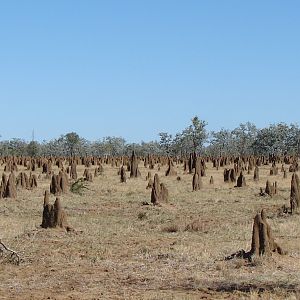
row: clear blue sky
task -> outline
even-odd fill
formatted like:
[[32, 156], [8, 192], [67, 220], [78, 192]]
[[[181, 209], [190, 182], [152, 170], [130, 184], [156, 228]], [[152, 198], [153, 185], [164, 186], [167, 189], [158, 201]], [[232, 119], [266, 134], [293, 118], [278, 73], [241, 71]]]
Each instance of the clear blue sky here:
[[138, 0], [134, 1], [120, 0], [58, 0], [44, 1], [2, 0], [0, 4], [0, 127], [1, 139], [19, 137], [30, 141], [33, 128], [37, 140], [49, 140], [67, 132], [75, 131], [82, 137], [93, 140], [107, 136], [122, 136], [132, 142], [146, 141], [158, 138], [157, 134], [163, 130], [175, 134], [190, 124], [190, 119], [195, 115], [208, 122], [208, 129], [217, 130], [223, 127], [232, 129], [242, 122], [250, 121], [260, 127], [279, 122], [298, 122], [300, 105], [300, 1], [295, 1], [187, 0]]

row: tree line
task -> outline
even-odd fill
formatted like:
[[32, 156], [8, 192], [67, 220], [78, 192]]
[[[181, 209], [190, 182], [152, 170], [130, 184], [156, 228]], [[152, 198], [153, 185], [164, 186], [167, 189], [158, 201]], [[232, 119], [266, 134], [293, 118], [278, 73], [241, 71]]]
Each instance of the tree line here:
[[45, 141], [41, 142], [33, 141], [28, 142], [22, 139], [15, 138], [10, 140], [6, 140], [0, 141], [0, 156], [7, 156], [11, 155], [20, 156], [71, 156], [75, 155], [84, 156], [115, 156], [128, 155], [134, 150], [139, 155], [145, 155], [152, 154], [159, 155], [182, 156], [187, 155], [193, 151], [202, 155], [220, 156], [267, 155], [271, 154], [280, 155], [286, 154], [295, 155], [300, 155], [300, 129], [298, 124], [289, 124], [283, 123], [272, 124], [267, 127], [259, 129], [256, 125], [250, 122], [243, 123], [232, 130], [222, 128], [218, 131], [208, 131], [207, 128], [208, 123], [196, 116], [191, 119], [191, 123], [180, 132], [173, 135], [167, 132], [160, 132], [158, 135], [159, 139], [154, 141], [135, 143], [130, 143], [121, 137], [113, 137], [109, 136], [95, 141], [90, 141], [80, 136], [75, 132], [71, 132], [49, 141]]

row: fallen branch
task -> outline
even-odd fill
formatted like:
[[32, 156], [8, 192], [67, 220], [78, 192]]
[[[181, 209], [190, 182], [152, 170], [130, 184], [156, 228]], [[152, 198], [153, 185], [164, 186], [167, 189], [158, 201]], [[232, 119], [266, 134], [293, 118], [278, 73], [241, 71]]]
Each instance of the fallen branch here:
[[[18, 266], [20, 262], [20, 258], [17, 252], [9, 248], [0, 240], [0, 245], [7, 251], [11, 253], [10, 257], [12, 258], [16, 257], [17, 259], [17, 264]], [[1, 251], [3, 252], [2, 248]]]

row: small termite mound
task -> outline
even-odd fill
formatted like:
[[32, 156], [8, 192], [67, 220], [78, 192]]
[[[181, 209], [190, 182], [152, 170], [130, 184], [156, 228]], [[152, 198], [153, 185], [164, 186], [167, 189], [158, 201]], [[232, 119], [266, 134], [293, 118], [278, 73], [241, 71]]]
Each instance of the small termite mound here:
[[72, 162], [70, 168], [70, 178], [74, 180], [77, 180], [77, 169], [76, 162]]
[[32, 189], [37, 188], [38, 184], [37, 186], [37, 178], [36, 174], [32, 174], [30, 171], [29, 182], [29, 188]]
[[236, 173], [234, 169], [224, 169], [224, 173], [223, 174], [224, 178], [224, 182], [230, 182], [232, 183], [236, 181]]
[[270, 195], [268, 196], [272, 197], [277, 194], [277, 182], [274, 182], [271, 186], [271, 182], [270, 184], [269, 180], [267, 180], [265, 190], [265, 194]]
[[197, 191], [201, 189], [202, 187], [202, 181], [201, 176], [197, 175], [199, 174], [195, 172], [193, 176], [192, 183], [192, 187], [193, 191]]
[[149, 189], [153, 187], [153, 182], [152, 178], [149, 178], [148, 185], [147, 183], [146, 189]]
[[257, 182], [258, 180], [259, 182], [259, 169], [257, 165], [254, 170], [254, 173], [253, 180]]
[[151, 197], [151, 203], [154, 205], [158, 205], [162, 202], [168, 202], [168, 190], [164, 184], [162, 183], [160, 183], [159, 179], [158, 174], [155, 174], [152, 188]]
[[244, 176], [242, 172], [240, 172], [240, 174], [237, 180], [236, 188], [237, 187], [245, 187], [246, 185], [246, 181]]
[[20, 172], [18, 176], [17, 175], [16, 183], [18, 188], [29, 189], [29, 179], [26, 173], [24, 172]]
[[165, 176], [176, 176], [177, 174], [176, 170], [175, 170], [173, 161], [170, 159], [169, 158], [168, 167], [168, 168], [165, 174]]
[[127, 176], [126, 175], [126, 171], [123, 165], [122, 166], [120, 170], [120, 179], [121, 183], [126, 183]]
[[83, 174], [83, 177], [85, 181], [93, 182], [93, 176], [89, 169], [87, 168], [85, 168], [85, 170]]
[[151, 177], [152, 179], [152, 175], [150, 171], [149, 170], [146, 176], [146, 181], [150, 179]]

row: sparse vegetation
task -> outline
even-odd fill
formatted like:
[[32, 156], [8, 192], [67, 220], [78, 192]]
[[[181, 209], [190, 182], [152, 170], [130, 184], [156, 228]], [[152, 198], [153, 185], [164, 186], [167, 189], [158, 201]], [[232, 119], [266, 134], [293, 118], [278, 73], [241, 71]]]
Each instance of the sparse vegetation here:
[[81, 196], [83, 195], [85, 191], [89, 189], [88, 186], [88, 184], [86, 180], [83, 179], [85, 178], [80, 178], [75, 181], [75, 182], [71, 184], [70, 190], [72, 193], [79, 194]]
[[[62, 299], [67, 297], [92, 299], [99, 297], [99, 290], [103, 299], [146, 299], [217, 298], [246, 299], [270, 298], [275, 299], [289, 298], [294, 299], [299, 296], [300, 280], [299, 215], [295, 206], [298, 189], [298, 182], [294, 172], [286, 172], [287, 179], [283, 177], [283, 171], [296, 166], [294, 158], [288, 156], [272, 157], [225, 157], [197, 159], [197, 164], [187, 157], [171, 157], [177, 176], [164, 176], [170, 167], [170, 157], [152, 155], [146, 158], [137, 156], [138, 169], [141, 176], [129, 179], [130, 166], [126, 171], [130, 156], [111, 157], [1, 158], [2, 181], [7, 185], [8, 177], [12, 171], [16, 178], [17, 198], [1, 198], [0, 218], [1, 238], [21, 258], [19, 265], [10, 262], [16, 263], [16, 255], [11, 261], [9, 251], [0, 259], [1, 277], [0, 295], [4, 295], [9, 290], [11, 298], [33, 299], [54, 298], [59, 294]], [[64, 212], [68, 217], [68, 224], [64, 218], [47, 219], [46, 216], [60, 216], [46, 199], [51, 196], [49, 186], [53, 175], [63, 176], [70, 191], [59, 192]], [[267, 255], [253, 255], [248, 259], [244, 250], [235, 252], [240, 249], [251, 249], [253, 217], [263, 209], [267, 212], [267, 223], [264, 216], [255, 226], [267, 235], [272, 227], [272, 238], [257, 240], [265, 247], [269, 242], [270, 250], [259, 246]], [[102, 176], [95, 176], [92, 181], [82, 178], [74, 180], [70, 166], [76, 164], [76, 172], [83, 175], [85, 170], [105, 169]], [[268, 181], [278, 184], [277, 193], [272, 197], [260, 197], [259, 188]], [[247, 185], [240, 189], [234, 188], [237, 178], [232, 182], [230, 178], [242, 172]], [[194, 193], [191, 183], [195, 173], [202, 179], [201, 189]], [[276, 175], [269, 175], [274, 159], [283, 164]], [[26, 188], [26, 178], [30, 178], [30, 173], [37, 179], [36, 188]], [[147, 184], [154, 174], [161, 179], [150, 185], [156, 190], [146, 189]], [[126, 184], [122, 183], [118, 174], [123, 165], [123, 171], [128, 177]], [[255, 166], [259, 166], [259, 183], [253, 176]], [[160, 196], [159, 201], [150, 201], [152, 193]], [[168, 189], [167, 198], [160, 192], [166, 185]], [[42, 197], [45, 190], [47, 195], [43, 208]], [[41, 219], [43, 224], [57, 224], [54, 226], [41, 226]], [[76, 230], [68, 230], [70, 223]]]

